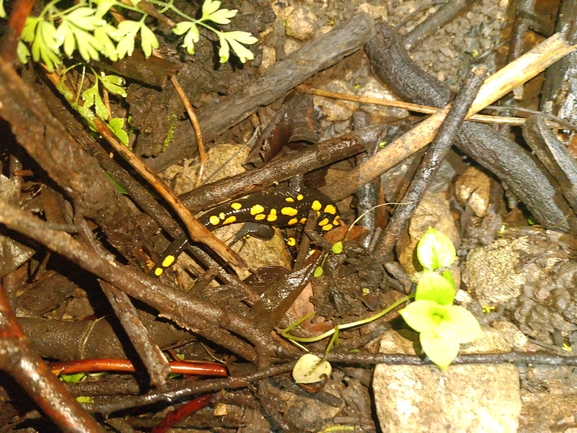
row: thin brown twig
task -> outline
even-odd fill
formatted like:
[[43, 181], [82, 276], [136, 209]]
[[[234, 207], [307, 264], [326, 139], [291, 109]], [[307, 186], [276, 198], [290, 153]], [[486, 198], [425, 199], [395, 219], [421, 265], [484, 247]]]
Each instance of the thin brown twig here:
[[[204, 145], [202, 131], [193, 107], [188, 97], [176, 77], [175, 75], [170, 76], [170, 80], [176, 92], [180, 98], [190, 119], [195, 135], [199, 157], [199, 167], [194, 187], [196, 188], [201, 185], [203, 173], [209, 158]], [[158, 12], [154, 5], [145, 0], [143, 0], [138, 3], [137, 7], [146, 13], [165, 23], [167, 25], [171, 27], [176, 27], [177, 23]], [[156, 50], [153, 50], [153, 56], [163, 59], [163, 56]]]
[[17, 322], [16, 317], [8, 304], [2, 285], [0, 285], [0, 368], [4, 370], [11, 375], [39, 406], [63, 431], [80, 433], [103, 432], [102, 428], [90, 414], [83, 409], [73, 396], [69, 393], [64, 384], [57, 379], [40, 357], [32, 348], [29, 341], [23, 333]]
[[[190, 237], [196, 242], [204, 243], [232, 264], [248, 270], [246, 262], [238, 254], [212, 234], [204, 225], [197, 221], [193, 214], [184, 206], [180, 200], [157, 175], [156, 173], [147, 166], [123, 144], [119, 142], [116, 137], [104, 123], [100, 119], [95, 117], [94, 124], [98, 131], [119, 154], [164, 198], [180, 217], [188, 230]], [[53, 72], [49, 72], [45, 70], [47, 78], [56, 86], [60, 85], [61, 79], [57, 73]]]
[[184, 105], [194, 130], [199, 156], [199, 167], [195, 184], [195, 188], [199, 187], [202, 182], [202, 176], [205, 170], [206, 165], [208, 161], [208, 155], [205, 148], [203, 140], [202, 131], [196, 115], [191, 103], [179, 82], [175, 76], [171, 76], [170, 80], [175, 90], [180, 97]]
[[[396, 100], [389, 100], [378, 98], [374, 98], [348, 94], [328, 91], [323, 89], [315, 88], [306, 84], [297, 86], [296, 90], [300, 92], [330, 98], [351, 101], [365, 104], [369, 104], [403, 109], [420, 113], [429, 114], [434, 114], [438, 112], [439, 108]], [[510, 117], [476, 114], [467, 119], [481, 123], [518, 126], [522, 126], [526, 122], [526, 118], [518, 117]], [[547, 125], [551, 127], [565, 128], [567, 125], [562, 125], [554, 121], [547, 120]]]

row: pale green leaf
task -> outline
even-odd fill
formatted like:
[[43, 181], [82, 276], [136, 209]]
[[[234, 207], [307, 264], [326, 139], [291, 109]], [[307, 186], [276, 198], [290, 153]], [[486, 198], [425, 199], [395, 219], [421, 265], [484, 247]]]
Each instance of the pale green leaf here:
[[[59, 65], [61, 61], [57, 48], [54, 50], [46, 43], [41, 30], [42, 23], [39, 23], [39, 29], [32, 45], [32, 57], [35, 62], [41, 60], [49, 71], [53, 71], [55, 67]], [[54, 41], [52, 38], [52, 46], [54, 46]]]
[[177, 24], [177, 25], [172, 28], [172, 32], [177, 35], [182, 35], [190, 30], [195, 25], [193, 22], [189, 21], [184, 21]]
[[97, 91], [94, 98], [96, 115], [101, 119], [106, 121], [109, 117], [109, 113], [105, 104], [99, 92]]
[[7, 14], [4, 7], [3, 2], [4, 4], [4, 0], [0, 0], [0, 18], [4, 18], [8, 15]]
[[157, 38], [150, 28], [143, 23], [141, 27], [141, 46], [144, 51], [145, 57], [149, 57], [152, 53], [153, 50], [159, 48], [159, 43]]
[[448, 267], [453, 263], [456, 257], [456, 253], [455, 248], [450, 239], [445, 235], [430, 227], [418, 243], [417, 250], [417, 256], [420, 263], [425, 269], [434, 270], [443, 267]]
[[116, 47], [113, 41], [110, 36], [109, 32], [106, 30], [106, 26], [103, 26], [96, 29], [93, 36], [97, 39], [100, 44], [101, 48], [100, 52], [114, 62], [118, 61], [118, 56], [116, 51]]
[[421, 275], [417, 287], [415, 297], [415, 301], [426, 300], [430, 300], [442, 305], [452, 305], [456, 293], [454, 285], [449, 282], [446, 278], [432, 271], [425, 270]]
[[315, 383], [330, 377], [332, 371], [332, 367], [328, 361], [320, 359], [318, 356], [309, 353], [304, 355], [298, 360], [293, 369], [293, 377], [296, 383]]
[[332, 245], [331, 250], [334, 254], [341, 254], [343, 250], [343, 245], [342, 241], [339, 241]]
[[186, 35], [181, 46], [186, 49], [189, 54], [194, 54], [194, 44], [199, 41], [199, 35], [198, 28], [195, 26], [190, 29], [190, 30]]
[[425, 354], [442, 370], [448, 367], [454, 360], [457, 357], [459, 349], [459, 343], [447, 339], [432, 332], [422, 332], [419, 337], [421, 345]]
[[229, 24], [230, 22], [230, 18], [236, 16], [238, 10], [234, 10], [222, 9], [213, 13], [206, 17], [206, 19], [218, 24], [224, 24], [222, 25]]
[[427, 300], [421, 300], [410, 304], [399, 312], [407, 324], [413, 329], [418, 332], [434, 332], [441, 321], [445, 319], [447, 308], [446, 306], [442, 306], [433, 301]]
[[458, 343], [469, 343], [477, 339], [485, 336], [485, 334], [482, 330], [479, 323], [472, 313], [460, 306], [451, 306], [447, 312], [447, 323], [438, 329], [439, 334]]
[[116, 52], [117, 50], [118, 58], [120, 59], [124, 58], [126, 55], [131, 56], [134, 50], [134, 34], [126, 34], [120, 41], [117, 45]]
[[453, 275], [451, 271], [450, 270], [446, 270], [440, 275], [453, 287], [455, 287], [455, 283]]
[[59, 41], [57, 39], [57, 31], [53, 24], [47, 21], [40, 21], [38, 24], [37, 34], [35, 40], [36, 41], [39, 37], [42, 41], [42, 43], [49, 51], [57, 52], [60, 45]]
[[[127, 147], [129, 143], [129, 137], [127, 132], [124, 128], [124, 119], [120, 118], [114, 118], [110, 120], [109, 125], [110, 128], [119, 140]], [[126, 194], [126, 192], [123, 193]]]
[[122, 36], [116, 27], [108, 23], [107, 23], [102, 26], [97, 29], [96, 28], [95, 35], [97, 31], [98, 32], [105, 33], [108, 37], [114, 41], [118, 42]]
[[226, 63], [228, 60], [230, 56], [229, 45], [227, 41], [227, 40], [222, 37], [220, 37], [220, 44], [219, 53], [220, 63]]
[[243, 44], [245, 44], [249, 45], [258, 42], [258, 39], [252, 35], [248, 32], [240, 31], [231, 31], [225, 33], [226, 37], [230, 40], [231, 39], [235, 40]]
[[134, 37], [140, 29], [141, 25], [140, 22], [130, 20], [126, 20], [121, 22], [119, 22], [117, 30], [119, 38], [129, 34], [130, 34]]
[[253, 60], [254, 56], [252, 52], [248, 49], [239, 43], [235, 40], [228, 40], [229, 43], [231, 47], [241, 62], [242, 63], [244, 64], [246, 60]]
[[72, 25], [86, 31], [94, 31], [98, 27], [103, 25], [106, 21], [99, 17], [95, 15], [96, 10], [88, 7], [80, 7], [63, 16], [63, 20], [67, 21]]
[[314, 271], [313, 276], [315, 278], [317, 278], [323, 275], [324, 274], [324, 270], [323, 270], [322, 266], [317, 266]]
[[123, 59], [126, 55], [131, 56], [134, 50], [135, 41], [135, 37], [141, 26], [139, 22], [127, 20], [119, 23], [117, 31], [118, 36], [121, 38], [118, 44], [116, 49], [119, 59]]
[[220, 1], [205, 0], [202, 7], [202, 18], [200, 19], [204, 20], [207, 19], [209, 15], [213, 14], [215, 12], [219, 9], [221, 5]]
[[101, 77], [100, 79], [103, 85], [110, 93], [124, 97], [128, 96], [127, 95], [126, 90], [122, 87], [125, 83], [125, 81], [122, 77], [111, 75], [107, 75], [109, 76]]
[[67, 383], [78, 383], [82, 381], [86, 378], [86, 374], [84, 372], [80, 372], [80, 373], [67, 374], [63, 374], [59, 376], [60, 380]]
[[73, 32], [76, 39], [76, 44], [79, 52], [82, 58], [88, 63], [91, 59], [97, 60], [99, 57], [99, 53], [102, 47], [98, 40], [91, 34], [85, 31], [78, 28], [74, 28]]
[[73, 53], [76, 46], [76, 41], [73, 33], [67, 21], [63, 21], [60, 25], [57, 30], [56, 36], [58, 43], [63, 45], [64, 52], [66, 56], [71, 57]]
[[97, 10], [96, 8], [95, 16], [101, 18], [109, 11], [111, 7], [115, 5], [116, 1], [117, 0], [100, 0], [96, 3], [98, 3]]
[[90, 123], [93, 123], [95, 116], [94, 112], [88, 108], [84, 106], [78, 106], [77, 110], [80, 115], [87, 121]]
[[81, 97], [84, 103], [83, 106], [87, 109], [91, 108], [94, 105], [95, 101], [95, 96], [98, 92], [98, 87], [96, 83], [95, 85], [86, 90], [82, 93]]
[[76, 397], [76, 399], [78, 402], [79, 403], [87, 404], [91, 404], [95, 401], [93, 397], [87, 396], [80, 396]]
[[30, 58], [30, 51], [26, 45], [21, 39], [18, 43], [17, 48], [17, 54], [19, 59], [21, 63], [26, 64], [28, 61], [29, 56]]
[[35, 35], [37, 26], [40, 21], [37, 17], [30, 17], [30, 16], [26, 19], [24, 27], [21, 34], [21, 39], [25, 42], [31, 42], [35, 39]]

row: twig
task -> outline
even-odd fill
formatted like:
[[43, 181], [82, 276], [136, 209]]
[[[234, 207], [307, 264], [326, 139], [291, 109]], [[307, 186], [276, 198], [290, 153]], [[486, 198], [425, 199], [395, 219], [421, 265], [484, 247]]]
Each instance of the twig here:
[[[180, 325], [225, 347], [252, 362], [263, 362], [272, 355], [280, 356], [290, 355], [291, 351], [278, 345], [270, 335], [256, 328], [253, 321], [242, 316], [225, 310], [216, 305], [194, 298], [137, 271], [127, 266], [106, 260], [93, 252], [90, 248], [80, 243], [66, 233], [48, 230], [43, 222], [30, 214], [0, 200], [0, 222], [10, 228], [25, 234], [55, 251], [135, 298], [144, 302], [158, 310], [163, 316], [173, 320]], [[249, 341], [258, 348], [258, 359], [256, 350], [248, 343], [232, 335], [223, 329], [231, 331]]]
[[[341, 183], [324, 188], [324, 192], [334, 199], [342, 199], [353, 193], [356, 188], [371, 181], [412, 154], [421, 149], [431, 142], [448, 111], [448, 107], [445, 107], [390, 144], [364, 164], [353, 169]], [[471, 116], [508, 93], [516, 87], [532, 78], [558, 60], [573, 51], [575, 47], [567, 43], [560, 34], [555, 34], [514, 62], [508, 65], [487, 79], [481, 89], [467, 116]]]
[[[370, 104], [395, 108], [405, 109], [411, 111], [427, 114], [434, 114], [438, 112], [439, 108], [423, 105], [397, 100], [389, 100], [378, 98], [374, 98], [333, 92], [322, 89], [314, 88], [307, 84], [298, 85], [296, 90], [302, 93], [306, 93], [319, 96], [356, 102], [366, 104]], [[510, 117], [476, 114], [469, 117], [469, 120], [481, 123], [504, 125], [520, 126], [524, 125], [527, 119], [520, 117]], [[573, 129], [575, 127], [565, 122], [552, 120], [548, 120], [547, 125], [551, 127], [564, 128], [569, 127]], [[512, 107], [508, 110], [513, 110], [516, 108]]]
[[83, 433], [104, 432], [102, 428], [90, 414], [84, 410], [76, 400], [68, 391], [63, 383], [58, 380], [34, 350], [18, 325], [15, 315], [9, 306], [2, 287], [0, 284], [0, 368], [9, 373], [40, 407], [63, 431]]
[[387, 227], [377, 242], [378, 246], [373, 253], [376, 260], [382, 264], [390, 260], [390, 256], [397, 242], [432, 181], [458, 133], [468, 111], [484, 79], [486, 72], [486, 67], [475, 67], [467, 76], [459, 93], [451, 105], [451, 109], [441, 125], [435, 138], [424, 156], [414, 177], [401, 201], [404, 204], [399, 204], [391, 218]]

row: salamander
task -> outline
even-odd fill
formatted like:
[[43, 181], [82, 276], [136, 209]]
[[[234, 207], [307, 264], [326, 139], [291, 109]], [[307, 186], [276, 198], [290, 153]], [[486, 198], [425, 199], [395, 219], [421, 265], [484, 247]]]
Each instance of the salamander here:
[[[219, 227], [236, 223], [258, 223], [263, 225], [281, 227], [289, 227], [304, 224], [311, 209], [317, 212], [317, 231], [321, 233], [327, 232], [340, 224], [340, 217], [337, 207], [330, 198], [316, 189], [307, 188], [284, 187], [286, 188], [277, 188], [269, 192], [255, 193], [243, 199], [235, 200], [218, 206], [198, 217], [199, 221], [211, 230]], [[167, 249], [158, 265], [153, 268], [153, 275], [160, 276], [166, 268], [170, 267], [183, 250], [189, 247], [189, 240], [184, 236], [174, 240]]]

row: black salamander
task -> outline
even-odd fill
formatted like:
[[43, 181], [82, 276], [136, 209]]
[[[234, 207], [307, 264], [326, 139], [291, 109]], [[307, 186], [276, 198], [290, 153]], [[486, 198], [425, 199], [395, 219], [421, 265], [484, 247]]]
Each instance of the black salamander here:
[[[317, 230], [321, 233], [327, 232], [340, 224], [340, 216], [336, 207], [330, 198], [319, 191], [311, 188], [301, 188], [288, 187], [284, 188], [277, 188], [269, 192], [255, 193], [246, 198], [232, 201], [216, 207], [197, 218], [201, 223], [211, 230], [219, 227], [236, 223], [256, 223], [269, 226], [289, 227], [305, 223], [311, 209], [317, 212]], [[155, 266], [152, 273], [157, 277], [161, 275], [165, 269], [171, 266], [182, 251], [188, 247], [189, 241], [185, 236], [175, 240], [167, 249], [159, 265]]]

